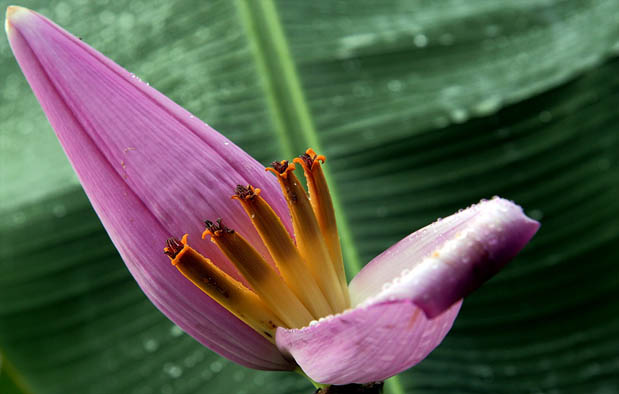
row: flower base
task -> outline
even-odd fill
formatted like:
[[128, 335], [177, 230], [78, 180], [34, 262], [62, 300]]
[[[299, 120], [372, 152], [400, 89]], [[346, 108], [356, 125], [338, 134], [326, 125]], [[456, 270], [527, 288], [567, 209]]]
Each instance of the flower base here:
[[352, 384], [340, 386], [333, 385], [326, 388], [318, 389], [314, 394], [381, 394], [383, 391], [383, 382], [374, 382], [376, 383], [362, 384]]

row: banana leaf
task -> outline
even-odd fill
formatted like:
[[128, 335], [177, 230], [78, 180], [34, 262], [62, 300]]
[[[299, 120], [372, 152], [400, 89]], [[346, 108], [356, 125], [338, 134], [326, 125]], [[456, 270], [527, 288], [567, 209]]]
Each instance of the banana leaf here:
[[[384, 1], [142, 1], [26, 0], [21, 4], [51, 18], [212, 125], [265, 164], [302, 153], [309, 146], [327, 155], [328, 178], [333, 189], [348, 273], [352, 275], [376, 254], [419, 227], [494, 194], [515, 200], [543, 226], [533, 242], [499, 275], [466, 300], [457, 323], [441, 346], [420, 364], [387, 384], [389, 393], [619, 393], [616, 377], [619, 366], [619, 125], [619, 6], [615, 0]], [[12, 55], [5, 39], [0, 41], [1, 94], [0, 123], [0, 394], [93, 393], [311, 393], [312, 387], [293, 374], [247, 370], [217, 356], [182, 332], [149, 303], [123, 265], [87, 200]]]

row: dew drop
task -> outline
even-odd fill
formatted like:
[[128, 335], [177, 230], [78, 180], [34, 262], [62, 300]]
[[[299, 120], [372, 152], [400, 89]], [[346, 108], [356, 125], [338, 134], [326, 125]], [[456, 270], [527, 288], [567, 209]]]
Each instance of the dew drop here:
[[485, 27], [485, 34], [489, 37], [493, 37], [497, 36], [500, 31], [500, 30], [499, 26], [495, 25], [489, 25]]
[[212, 363], [211, 363], [209, 367], [210, 369], [213, 373], [217, 373], [221, 371], [223, 368], [223, 363], [220, 361], [216, 361]]
[[414, 38], [414, 43], [417, 47], [422, 48], [428, 45], [428, 40], [427, 36], [421, 33], [418, 34], [416, 34]]
[[181, 367], [175, 364], [171, 363], [166, 363], [163, 368], [164, 372], [168, 375], [173, 378], [178, 378], [182, 375], [183, 371]]
[[182, 335], [183, 333], [182, 329], [176, 325], [172, 325], [170, 329], [170, 335], [173, 337], [178, 337]]
[[465, 122], [468, 118], [468, 114], [465, 109], [460, 108], [456, 108], [458, 109], [455, 109], [450, 112], [450, 116], [453, 122], [457, 123], [461, 123]]
[[398, 92], [402, 90], [403, 86], [403, 85], [402, 81], [395, 79], [388, 82], [388, 89], [392, 92]]
[[52, 212], [56, 217], [60, 218], [65, 216], [67, 211], [66, 207], [62, 204], [57, 204], [52, 207]]
[[483, 116], [491, 114], [500, 108], [501, 101], [500, 97], [496, 96], [490, 96], [478, 103], [474, 108], [476, 113]]
[[157, 350], [159, 346], [158, 342], [154, 339], [153, 338], [149, 338], [143, 341], [143, 345], [144, 349], [148, 352], [153, 352]]
[[128, 12], [124, 12], [118, 17], [118, 21], [117, 25], [126, 30], [128, 30], [132, 29], [135, 23], [135, 19], [134, 15]]
[[71, 7], [65, 3], [62, 2], [58, 4], [57, 5], [54, 10], [56, 15], [56, 19], [58, 19], [60, 23], [66, 21], [70, 18], [71, 14]]
[[447, 98], [452, 98], [461, 95], [463, 92], [463, 87], [459, 85], [450, 85], [441, 90], [440, 93], [443, 96]]
[[200, 350], [197, 350], [185, 358], [184, 363], [186, 367], [190, 368], [194, 366], [199, 362], [203, 360], [204, 356], [204, 352]]

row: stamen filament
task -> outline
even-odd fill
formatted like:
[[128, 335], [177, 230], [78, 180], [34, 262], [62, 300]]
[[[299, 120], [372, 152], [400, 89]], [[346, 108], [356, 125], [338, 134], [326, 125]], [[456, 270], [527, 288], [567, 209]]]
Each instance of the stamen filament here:
[[309, 148], [304, 155], [294, 159], [293, 161], [300, 164], [303, 168], [308, 188], [310, 202], [320, 228], [332, 262], [345, 297], [347, 306], [350, 305], [350, 301], [340, 242], [337, 227], [335, 213], [328, 187], [321, 165], [326, 160], [325, 156], [316, 154], [313, 149]]
[[333, 309], [337, 312], [345, 310], [349, 306], [346, 295], [347, 289], [342, 287], [328, 251], [321, 231], [305, 191], [294, 173], [294, 164], [283, 161], [273, 163], [273, 168], [266, 168], [277, 175], [291, 214], [297, 245], [301, 255], [306, 261], [312, 273]]
[[299, 328], [308, 325], [314, 318], [292, 291], [287, 287], [282, 278], [262, 256], [238, 233], [222, 225], [220, 219], [215, 223], [209, 221], [205, 222], [207, 228], [202, 235], [203, 239], [207, 235], [211, 235], [211, 241], [216, 244], [219, 248], [233, 263], [259, 296], [266, 304], [288, 327]]
[[287, 285], [297, 296], [315, 318], [326, 316], [334, 312], [306, 264], [280, 219], [269, 205], [259, 194], [260, 190], [250, 186], [245, 187], [238, 185], [236, 191], [236, 195], [232, 197], [239, 201], [250, 218], [274, 260]]
[[169, 256], [173, 264], [182, 274], [210, 297], [270, 341], [275, 343], [275, 333], [278, 326], [287, 327], [265, 304], [257, 295], [217, 267], [211, 261], [200, 254], [187, 244], [187, 234], [179, 241], [171, 237], [163, 252]]

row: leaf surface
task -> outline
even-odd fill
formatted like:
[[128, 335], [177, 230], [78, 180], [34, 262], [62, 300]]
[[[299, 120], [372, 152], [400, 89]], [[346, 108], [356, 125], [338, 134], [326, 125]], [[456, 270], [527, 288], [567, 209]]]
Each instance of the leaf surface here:
[[[619, 235], [619, 140], [619, 69], [616, 1], [382, 1], [334, 2], [328, 1], [92, 2], [72, 1], [32, 1], [22, 4], [50, 17], [202, 118], [263, 162], [292, 157], [310, 146], [328, 155], [328, 176], [335, 193], [349, 273], [410, 232], [442, 216], [496, 194], [514, 200], [543, 225], [535, 240], [506, 270], [466, 300], [461, 315], [445, 342], [424, 362], [401, 376], [391, 391], [426, 393], [618, 392], [614, 377], [619, 367], [619, 274], [617, 246]], [[0, 349], [33, 393], [309, 393], [312, 388], [295, 375], [247, 370], [220, 358], [185, 335], [148, 302], [126, 270], [89, 205], [4, 40], [0, 44], [3, 87], [0, 109], [0, 240]], [[16, 390], [0, 368], [0, 393]]]

